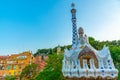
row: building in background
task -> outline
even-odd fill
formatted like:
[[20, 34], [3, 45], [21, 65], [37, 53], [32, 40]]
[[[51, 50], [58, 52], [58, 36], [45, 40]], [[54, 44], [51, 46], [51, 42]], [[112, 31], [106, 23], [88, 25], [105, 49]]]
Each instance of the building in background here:
[[45, 60], [47, 60], [48, 56], [44, 55], [37, 55], [35, 58], [35, 65], [36, 63], [39, 67], [40, 72], [42, 70], [43, 70], [46, 64]]
[[61, 52], [61, 48], [59, 44], [57, 47], [57, 54], [60, 54]]
[[12, 76], [16, 75], [15, 76], [21, 75], [19, 74], [23, 71], [21, 70], [24, 69], [27, 65], [35, 62], [35, 58], [32, 53], [28, 51], [29, 52], [25, 52], [18, 54], [13, 54], [9, 56], [10, 55], [6, 56], [0, 56], [0, 77], [3, 77], [7, 75], [14, 75]]

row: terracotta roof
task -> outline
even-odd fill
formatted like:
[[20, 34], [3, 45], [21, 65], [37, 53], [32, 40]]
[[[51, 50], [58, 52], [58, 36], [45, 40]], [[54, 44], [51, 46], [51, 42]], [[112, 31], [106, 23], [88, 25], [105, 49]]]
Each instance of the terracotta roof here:
[[10, 56], [0, 56], [0, 59], [6, 59], [10, 58]]

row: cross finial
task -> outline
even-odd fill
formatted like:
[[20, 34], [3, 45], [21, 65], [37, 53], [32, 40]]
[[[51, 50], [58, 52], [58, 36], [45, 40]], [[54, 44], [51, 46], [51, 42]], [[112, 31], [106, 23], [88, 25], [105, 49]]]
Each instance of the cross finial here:
[[73, 4], [72, 2], [71, 7], [74, 8], [75, 6], [74, 2]]

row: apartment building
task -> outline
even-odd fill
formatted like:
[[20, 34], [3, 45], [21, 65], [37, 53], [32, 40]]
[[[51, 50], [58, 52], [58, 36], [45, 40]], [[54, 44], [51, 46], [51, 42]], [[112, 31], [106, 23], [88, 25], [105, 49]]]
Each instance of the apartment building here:
[[7, 75], [12, 75], [15, 76], [13, 75], [17, 76], [20, 75], [20, 72], [21, 74], [23, 67], [24, 69], [26, 65], [27, 67], [27, 65], [35, 62], [35, 58], [32, 54], [32, 53], [28, 51], [29, 52], [25, 52], [18, 54], [14, 54], [6, 56], [0, 56], [0, 77], [3, 77]]

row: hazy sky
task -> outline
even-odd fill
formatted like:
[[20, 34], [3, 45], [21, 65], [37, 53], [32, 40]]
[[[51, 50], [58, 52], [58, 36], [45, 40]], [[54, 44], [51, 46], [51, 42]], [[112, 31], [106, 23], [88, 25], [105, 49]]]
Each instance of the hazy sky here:
[[120, 0], [0, 0], [0, 55], [6, 55], [15, 53], [19, 53], [21, 52], [30, 50], [34, 52], [38, 49], [41, 48], [52, 48], [58, 45], [66, 45], [71, 44], [72, 36], [72, 30], [71, 15], [70, 11], [71, 7], [70, 5], [73, 1], [76, 5], [77, 13], [77, 27], [83, 26], [85, 33], [89, 36], [91, 36], [98, 40], [116, 40], [120, 39]]

